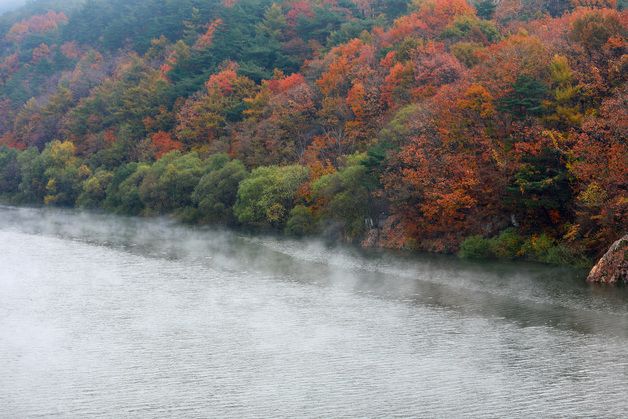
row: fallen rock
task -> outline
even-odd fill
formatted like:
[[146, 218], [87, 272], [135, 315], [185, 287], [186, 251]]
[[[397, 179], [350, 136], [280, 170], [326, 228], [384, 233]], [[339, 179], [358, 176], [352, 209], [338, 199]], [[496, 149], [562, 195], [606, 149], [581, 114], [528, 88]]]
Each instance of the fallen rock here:
[[591, 271], [586, 282], [605, 284], [628, 284], [628, 261], [627, 257], [628, 249], [628, 233], [612, 245], [609, 250], [600, 260]]

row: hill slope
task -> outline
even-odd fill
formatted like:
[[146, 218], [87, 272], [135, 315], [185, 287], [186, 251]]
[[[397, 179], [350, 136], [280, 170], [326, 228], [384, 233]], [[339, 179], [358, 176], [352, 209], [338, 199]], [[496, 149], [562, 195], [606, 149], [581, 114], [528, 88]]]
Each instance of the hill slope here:
[[243, 0], [118, 0], [56, 1], [35, 1], [0, 18], [0, 194], [14, 203], [100, 208], [124, 214], [172, 214], [188, 222], [233, 224], [300, 235], [323, 233], [367, 245], [459, 253], [469, 257], [527, 258], [552, 263], [578, 263], [601, 252], [625, 231], [628, 196], [626, 13], [612, 1], [481, 0], [471, 5], [464, 0], [320, 0], [298, 1]]

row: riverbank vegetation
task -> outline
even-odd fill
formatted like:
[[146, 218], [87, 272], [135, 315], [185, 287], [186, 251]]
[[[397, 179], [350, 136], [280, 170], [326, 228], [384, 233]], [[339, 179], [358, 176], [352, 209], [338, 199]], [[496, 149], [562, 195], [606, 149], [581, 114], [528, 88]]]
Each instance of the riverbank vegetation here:
[[189, 223], [214, 223], [302, 235], [318, 234], [373, 246], [459, 254], [469, 258], [529, 259], [547, 263], [578, 264], [598, 256], [623, 233], [627, 222], [628, 146], [626, 26], [628, 15], [615, 1], [433, 0], [323, 0], [295, 1], [245, 0], [111, 1], [99, 0], [63, 2], [35, 1], [0, 18], [0, 197], [10, 203], [99, 209], [126, 215], [171, 215]]

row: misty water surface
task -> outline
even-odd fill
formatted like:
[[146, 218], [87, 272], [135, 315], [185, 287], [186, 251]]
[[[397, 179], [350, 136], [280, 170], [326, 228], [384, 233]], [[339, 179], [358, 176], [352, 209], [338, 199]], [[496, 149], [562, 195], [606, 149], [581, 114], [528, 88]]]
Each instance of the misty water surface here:
[[0, 208], [0, 418], [55, 416], [68, 417], [493, 417], [566, 416], [621, 417], [628, 411], [628, 296], [626, 289], [590, 287], [583, 283], [582, 272], [529, 264], [469, 264], [450, 257], [392, 255], [388, 253], [361, 253], [351, 248], [330, 248], [319, 242], [302, 242], [177, 226], [162, 220], [141, 220], [45, 210]]

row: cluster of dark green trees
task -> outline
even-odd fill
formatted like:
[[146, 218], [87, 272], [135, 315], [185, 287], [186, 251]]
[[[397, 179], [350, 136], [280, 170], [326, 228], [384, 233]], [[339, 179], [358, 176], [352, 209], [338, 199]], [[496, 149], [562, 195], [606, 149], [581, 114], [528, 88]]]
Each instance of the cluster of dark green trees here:
[[[373, 215], [368, 192], [376, 182], [364, 164], [366, 157], [360, 154], [348, 157], [343, 169], [322, 177], [311, 185], [312, 190], [308, 195], [302, 190], [310, 178], [308, 168], [299, 165], [259, 167], [249, 172], [243, 163], [224, 154], [202, 156], [195, 152], [185, 153], [174, 151], [153, 162], [132, 162], [110, 170], [91, 167], [89, 162], [77, 157], [74, 143], [53, 141], [41, 153], [33, 148], [23, 151], [0, 147], [0, 199], [7, 203], [23, 205], [45, 205], [99, 209], [122, 215], [171, 215], [187, 223], [245, 226], [253, 229], [282, 231], [297, 236], [327, 232], [336, 224], [342, 224], [342, 233], [350, 238], [357, 237], [367, 227], [364, 221]], [[314, 201], [325, 202], [316, 214], [310, 207]]]

